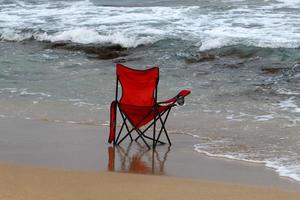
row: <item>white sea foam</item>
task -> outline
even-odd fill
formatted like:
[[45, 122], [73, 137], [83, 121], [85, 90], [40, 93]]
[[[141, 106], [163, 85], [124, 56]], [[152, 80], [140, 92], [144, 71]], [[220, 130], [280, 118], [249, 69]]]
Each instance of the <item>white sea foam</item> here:
[[289, 164], [284, 165], [282, 162], [278, 161], [266, 161], [265, 163], [266, 167], [268, 167], [274, 169], [279, 175], [284, 177], [288, 177], [297, 181], [300, 181], [300, 165], [296, 164]]
[[20, 96], [32, 96], [47, 97], [51, 97], [51, 95], [43, 92], [34, 92], [28, 91], [28, 88], [0, 88], [0, 91], [2, 91], [2, 93], [16, 94]]
[[21, 91], [20, 94], [22, 96], [38, 96], [47, 97], [51, 97], [51, 95], [46, 93], [40, 92], [28, 92], [27, 89], [25, 89]]
[[274, 7], [279, 8], [295, 8], [299, 7], [300, 3], [298, 0], [278, 0], [276, 1], [280, 3], [279, 4], [274, 6]]
[[76, 28], [76, 29], [65, 31], [59, 32], [53, 35], [49, 35], [46, 33], [35, 35], [34, 38], [40, 41], [49, 41], [53, 42], [62, 41], [71, 41], [77, 43], [85, 44], [98, 43], [106, 43], [119, 44], [123, 46], [124, 47], [137, 47], [138, 45], [152, 43], [156, 41], [155, 37], [150, 37], [150, 36], [138, 38], [135, 36], [126, 36], [123, 34], [119, 32], [112, 33], [108, 35], [102, 35], [98, 33], [95, 29], [81, 28]]
[[288, 110], [289, 110], [295, 113], [300, 113], [300, 107], [296, 104], [296, 100], [295, 97], [292, 97], [288, 99], [280, 102], [278, 104], [279, 108], [285, 111]]
[[19, 90], [16, 88], [0, 88], [0, 91], [7, 92], [8, 91], [10, 93], [15, 93]]
[[196, 151], [205, 155], [212, 157], [228, 159], [234, 160], [247, 162], [254, 163], [264, 164], [265, 163], [264, 161], [260, 161], [248, 159], [245, 158], [245, 155], [241, 154], [229, 155], [219, 154], [211, 153], [207, 151], [201, 149], [202, 147], [202, 145], [198, 144], [196, 145], [194, 145], [194, 147], [195, 151]]
[[281, 47], [294, 48], [300, 46], [300, 15], [283, 11], [276, 11], [274, 6], [285, 5], [290, 5], [299, 8], [300, 6], [296, 1], [288, 0], [283, 0], [279, 2], [270, 3], [269, 7], [249, 6], [245, 5], [238, 8], [219, 10], [206, 10], [200, 6], [151, 7], [120, 7], [98, 6], [89, 1], [65, 2], [56, 2], [41, 4], [30, 4], [22, 3], [7, 5], [3, 7], [0, 13], [0, 38], [4, 40], [16, 41], [20, 41], [33, 38], [37, 40], [48, 41], [52, 41], [67, 40], [79, 43], [118, 43], [125, 47], [135, 47], [141, 44], [147, 44], [168, 38], [174, 38], [193, 41], [196, 44], [202, 44], [199, 50], [205, 50], [213, 48], [217, 48], [228, 45], [238, 44], [251, 45], [261, 47]]
[[274, 119], [274, 118], [273, 114], [268, 114], [270, 115], [262, 115], [253, 117], [255, 118], [255, 121], [267, 121], [273, 119]]
[[258, 160], [248, 159], [246, 154], [240, 153], [225, 154], [217, 153], [211, 153], [207, 150], [205, 150], [206, 146], [202, 144], [198, 144], [194, 145], [194, 150], [198, 152], [207, 156], [227, 159], [239, 161], [253, 163], [260, 164], [264, 164], [265, 166], [274, 170], [280, 175], [278, 176], [287, 177], [297, 181], [300, 181], [300, 168], [299, 164], [296, 164], [286, 163], [285, 159], [280, 159], [269, 161], [271, 160]]
[[237, 121], [240, 122], [245, 120], [245, 116], [246, 117], [252, 116], [251, 115], [244, 113], [240, 112], [239, 114], [231, 114], [227, 116], [226, 115], [226, 119], [233, 121]]
[[288, 125], [285, 126], [290, 127], [297, 126], [300, 122], [300, 109], [299, 102], [295, 96], [293, 96], [285, 100], [283, 100], [278, 103], [274, 104], [275, 108], [279, 109], [280, 111], [280, 113], [289, 113], [286, 115], [281, 114], [283, 119], [285, 119], [292, 123]]
[[226, 116], [226, 120], [227, 119], [231, 121], [242, 122], [242, 121], [251, 120], [258, 122], [263, 121], [267, 121], [271, 120], [275, 118], [274, 115], [275, 114], [258, 115], [254, 115], [243, 113], [239, 113], [241, 114], [231, 114]]
[[81, 107], [84, 106], [95, 106], [95, 104], [85, 102], [79, 101], [80, 102], [73, 103], [73, 105]]
[[27, 40], [33, 37], [33, 33], [20, 33], [15, 31], [11, 29], [3, 29], [0, 33], [1, 33], [0, 38], [1, 39], [3, 39], [9, 41], [18, 41], [18, 42], [20, 41]]
[[275, 91], [279, 94], [290, 95], [300, 95], [300, 92], [298, 92], [292, 91], [284, 88], [280, 88], [277, 90]]

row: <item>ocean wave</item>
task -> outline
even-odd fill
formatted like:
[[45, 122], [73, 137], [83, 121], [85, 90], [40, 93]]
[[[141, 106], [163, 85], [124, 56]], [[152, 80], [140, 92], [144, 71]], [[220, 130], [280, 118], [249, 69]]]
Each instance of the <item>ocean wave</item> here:
[[282, 8], [296, 8], [300, 6], [300, 2], [296, 0], [277, 0], [278, 3], [273, 5], [272, 4], [272, 8], [277, 8], [275, 9]]
[[[125, 47], [136, 47], [143, 44], [150, 44], [163, 39], [172, 38], [190, 41], [198, 45], [200, 51], [219, 48], [232, 45], [241, 45], [268, 48], [298, 48], [300, 45], [300, 28], [299, 30], [300, 17], [296, 13], [283, 10], [278, 11], [274, 6], [283, 4], [286, 5], [296, 5], [293, 1], [284, 0], [283, 3], [277, 2], [275, 3], [269, 2], [268, 5], [247, 6], [247, 4], [241, 4], [239, 8], [234, 7], [231, 9], [218, 9], [208, 8], [206, 5], [161, 7], [157, 6], [149, 7], [118, 7], [97, 5], [90, 1], [77, 1], [73, 2], [61, 1], [57, 2], [33, 4], [22, 2], [23, 3], [8, 4], [1, 9], [0, 16], [0, 34], [2, 40], [15, 41], [20, 41], [32, 39], [52, 42], [64, 40], [85, 44], [92, 43], [106, 43], [119, 44]], [[296, 9], [300, 9], [297, 3]]]
[[92, 29], [84, 28], [76, 28], [76, 29], [49, 34], [45, 32], [41, 31], [29, 32], [20, 31], [16, 31], [8, 29], [3, 30], [0, 36], [0, 40], [20, 42], [20, 41], [33, 40], [44, 42], [54, 42], [67, 41], [75, 43], [84, 44], [118, 44], [125, 48], [136, 47], [140, 45], [144, 45], [149, 44], [156, 42], [158, 38], [148, 36], [144, 37], [137, 38], [136, 36], [127, 36], [123, 34], [119, 33], [114, 33], [107, 35], [103, 35], [99, 34], [96, 30]]
[[[265, 74], [281, 74], [286, 73], [287, 76], [296, 77], [300, 68], [298, 64], [294, 64], [300, 61], [300, 56], [299, 54], [300, 48], [271, 48], [251, 46], [241, 45], [231, 45], [223, 47], [201, 51], [193, 46], [190, 46], [193, 48], [188, 48], [181, 50], [177, 53], [177, 56], [185, 59], [189, 63], [201, 62], [208, 61], [223, 57], [229, 57], [243, 59], [252, 59], [269, 58], [276, 61], [273, 65], [269, 66], [262, 66], [261, 71]], [[288, 66], [284, 65], [281, 65], [277, 62], [287, 62], [285, 61], [292, 62]], [[229, 66], [235, 68], [241, 67], [238, 64]], [[190, 45], [187, 41], [186, 45]], [[273, 78], [279, 78], [278, 76]]]

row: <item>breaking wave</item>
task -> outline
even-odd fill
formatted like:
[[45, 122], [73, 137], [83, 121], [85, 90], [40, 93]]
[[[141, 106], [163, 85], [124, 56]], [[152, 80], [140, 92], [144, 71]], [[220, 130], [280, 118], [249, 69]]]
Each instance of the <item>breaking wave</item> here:
[[264, 5], [250, 6], [240, 3], [238, 7], [219, 9], [207, 9], [207, 7], [199, 5], [187, 6], [159, 7], [160, 6], [144, 7], [120, 7], [97, 5], [90, 1], [85, 0], [72, 2], [62, 1], [57, 1], [50, 3], [42, 2], [34, 4], [22, 1], [13, 1], [2, 5], [0, 15], [0, 36], [1, 40], [13, 41], [20, 41], [32, 39], [40, 41], [48, 41], [52, 42], [64, 40], [73, 42], [86, 44], [91, 43], [108, 43], [119, 44], [125, 47], [136, 47], [143, 44], [150, 44], [159, 40], [163, 40], [169, 38], [193, 41], [201, 51], [218, 48], [231, 45], [240, 45], [273, 48], [296, 48], [300, 46], [300, 25], [299, 15], [294, 12], [287, 12], [286, 9], [280, 9], [280, 6], [284, 8], [291, 6], [296, 10], [300, 5], [294, 1], [286, 0], [274, 3], [266, 1]]

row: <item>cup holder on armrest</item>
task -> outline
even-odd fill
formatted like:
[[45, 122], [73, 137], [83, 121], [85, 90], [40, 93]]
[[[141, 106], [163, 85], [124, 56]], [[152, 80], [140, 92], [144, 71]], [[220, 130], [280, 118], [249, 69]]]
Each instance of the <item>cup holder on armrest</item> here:
[[176, 97], [176, 100], [177, 104], [181, 106], [184, 105], [184, 96], [180, 96], [180, 95]]

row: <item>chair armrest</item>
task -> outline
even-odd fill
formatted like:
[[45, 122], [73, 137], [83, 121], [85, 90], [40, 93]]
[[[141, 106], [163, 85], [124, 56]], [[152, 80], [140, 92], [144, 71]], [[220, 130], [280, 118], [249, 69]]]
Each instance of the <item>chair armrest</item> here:
[[160, 105], [161, 104], [171, 105], [174, 104], [180, 99], [180, 101], [183, 101], [183, 103], [178, 102], [179, 105], [183, 105], [184, 101], [184, 97], [190, 94], [192, 92], [189, 90], [181, 90], [176, 96], [167, 100], [156, 103]]

